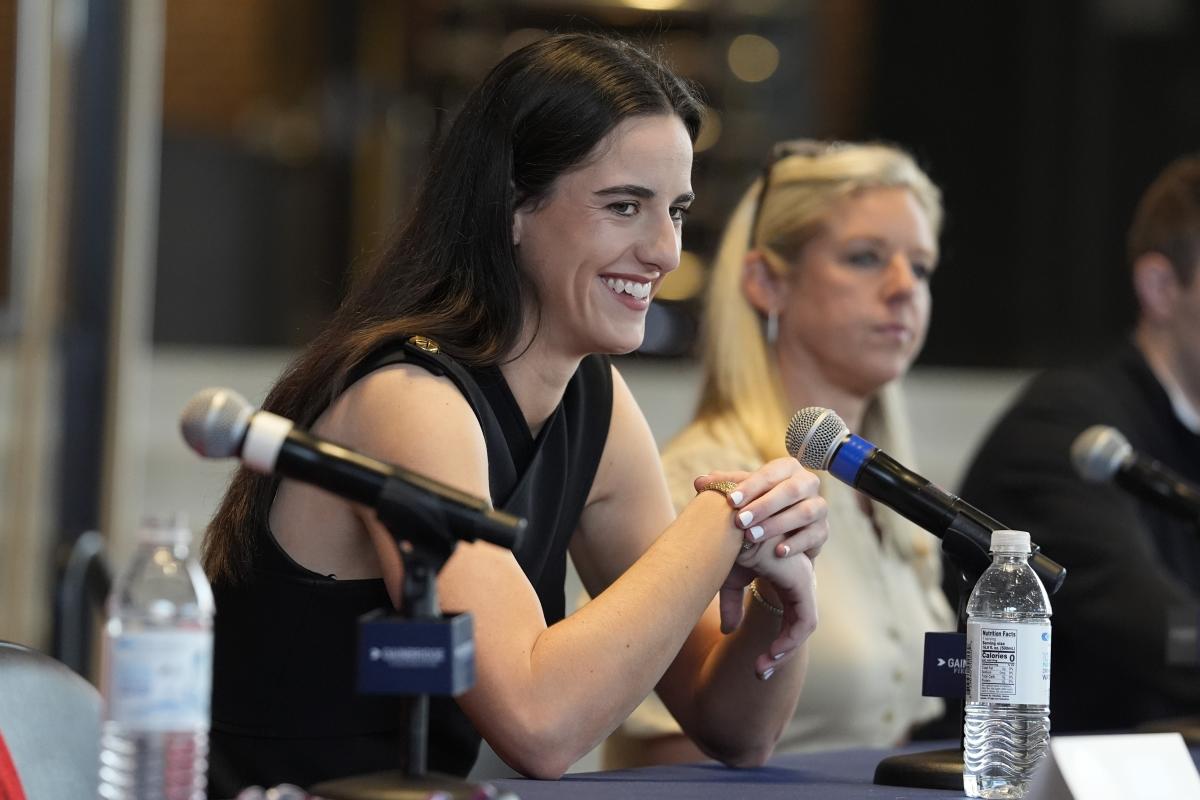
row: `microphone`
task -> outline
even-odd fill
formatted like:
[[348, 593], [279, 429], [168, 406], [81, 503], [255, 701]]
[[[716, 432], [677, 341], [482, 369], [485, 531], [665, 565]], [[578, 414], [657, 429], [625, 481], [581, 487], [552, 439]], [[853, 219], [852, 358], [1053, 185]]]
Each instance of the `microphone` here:
[[1095, 425], [1084, 430], [1074, 441], [1071, 447], [1071, 458], [1079, 476], [1086, 481], [1098, 483], [1112, 482], [1139, 498], [1193, 522], [1200, 522], [1200, 489], [1182, 476], [1153, 458], [1137, 453], [1122, 433], [1112, 426]]
[[181, 435], [195, 452], [207, 458], [237, 457], [254, 472], [279, 475], [313, 485], [344, 498], [380, 510], [381, 498], [397, 500], [400, 505], [428, 503], [428, 498], [436, 499], [437, 509], [453, 537], [473, 541], [477, 538], [511, 549], [518, 545], [527, 520], [492, 508], [487, 501], [421, 475], [366, 456], [296, 429], [291, 420], [253, 407], [238, 392], [223, 388], [207, 388], [194, 395], [180, 415]]
[[[962, 568], [970, 564], [981, 572], [992, 562], [989, 554], [992, 531], [1010, 528], [904, 467], [874, 445], [849, 431], [843, 420], [833, 410], [810, 406], [797, 412], [790, 422], [786, 436], [786, 449], [807, 469], [828, 470], [834, 477], [887, 506], [922, 528], [943, 539], [943, 548]], [[1041, 553], [1037, 545], [1032, 545], [1030, 564], [1051, 595], [1060, 588], [1066, 576], [1066, 569]]]

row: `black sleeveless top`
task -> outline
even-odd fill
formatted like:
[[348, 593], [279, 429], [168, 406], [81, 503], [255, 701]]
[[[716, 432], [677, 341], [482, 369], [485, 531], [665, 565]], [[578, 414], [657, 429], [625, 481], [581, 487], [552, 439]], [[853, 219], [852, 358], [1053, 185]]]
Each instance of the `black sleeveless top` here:
[[[355, 695], [355, 646], [358, 616], [391, 603], [382, 579], [340, 580], [312, 572], [293, 561], [266, 529], [256, 532], [252, 577], [234, 585], [216, 583], [215, 653], [209, 781], [209, 797], [232, 797], [244, 786], [289, 782], [305, 786], [337, 777], [402, 767], [405, 753], [406, 698]], [[406, 342], [392, 342], [375, 351], [352, 375], [352, 381], [390, 364], [411, 363], [452, 379], [470, 403], [484, 432], [488, 456], [490, 489], [494, 506], [529, 520], [522, 545], [514, 555], [538, 595], [548, 625], [561, 620], [565, 613], [564, 586], [568, 543], [577, 526], [607, 438], [613, 401], [609, 359], [594, 355], [583, 360], [558, 406], [535, 439], [498, 368], [467, 369], [441, 354], [428, 352]], [[480, 738], [452, 697], [433, 697], [430, 703], [428, 769], [454, 775], [467, 775], [477, 757]]]

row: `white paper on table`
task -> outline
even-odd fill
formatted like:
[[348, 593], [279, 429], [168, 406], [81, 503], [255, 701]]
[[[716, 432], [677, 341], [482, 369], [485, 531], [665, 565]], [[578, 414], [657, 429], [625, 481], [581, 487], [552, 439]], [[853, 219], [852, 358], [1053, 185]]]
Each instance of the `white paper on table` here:
[[1050, 752], [1032, 780], [1027, 800], [1159, 800], [1163, 798], [1174, 800], [1200, 800], [1200, 776], [1180, 733], [1050, 737]]

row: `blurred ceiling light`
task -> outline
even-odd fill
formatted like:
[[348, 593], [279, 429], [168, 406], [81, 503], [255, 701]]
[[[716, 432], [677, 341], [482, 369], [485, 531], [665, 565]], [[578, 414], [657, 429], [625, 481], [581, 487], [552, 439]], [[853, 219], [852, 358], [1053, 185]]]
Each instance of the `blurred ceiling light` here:
[[684, 5], [685, 0], [624, 0], [625, 5], [635, 9], [651, 11], [663, 11], [672, 10]]
[[752, 34], [744, 34], [736, 37], [729, 46], [727, 57], [730, 69], [736, 77], [745, 82], [754, 83], [763, 81], [774, 75], [779, 63], [779, 52], [777, 47], [764, 37]]
[[657, 299], [672, 301], [686, 300], [696, 295], [703, 288], [705, 280], [705, 272], [700, 258], [693, 252], [685, 250], [681, 252], [679, 265], [676, 269], [665, 276], [656, 296]]
[[701, 125], [694, 147], [695, 152], [702, 152], [712, 147], [720, 138], [722, 131], [722, 123], [719, 113], [710, 106], [705, 106], [703, 110]]

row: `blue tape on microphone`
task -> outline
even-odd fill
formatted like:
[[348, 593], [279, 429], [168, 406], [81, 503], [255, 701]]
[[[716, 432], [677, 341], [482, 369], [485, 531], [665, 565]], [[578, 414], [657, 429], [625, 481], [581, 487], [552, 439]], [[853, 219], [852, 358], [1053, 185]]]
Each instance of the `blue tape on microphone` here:
[[960, 698], [965, 696], [966, 667], [966, 637], [964, 633], [925, 632], [925, 638], [922, 692], [923, 696], [950, 698]]
[[439, 620], [416, 620], [401, 617], [383, 610], [368, 613], [359, 619], [358, 664], [358, 692], [366, 694], [417, 695], [460, 695], [474, 685], [476, 676], [475, 670], [473, 624], [470, 614], [445, 615]]

